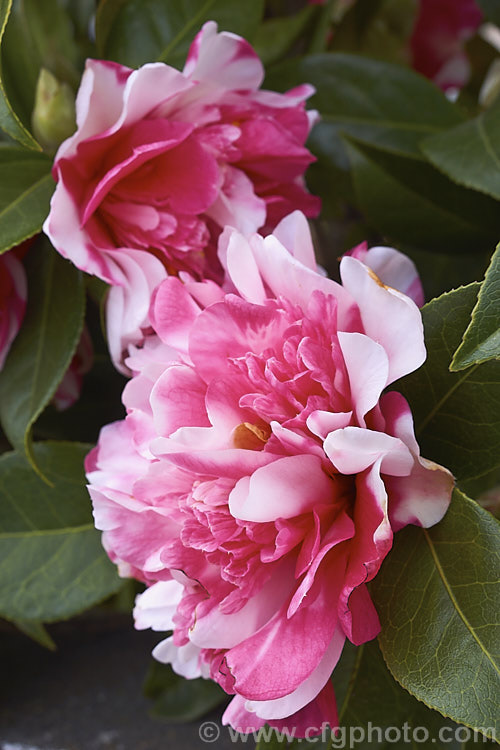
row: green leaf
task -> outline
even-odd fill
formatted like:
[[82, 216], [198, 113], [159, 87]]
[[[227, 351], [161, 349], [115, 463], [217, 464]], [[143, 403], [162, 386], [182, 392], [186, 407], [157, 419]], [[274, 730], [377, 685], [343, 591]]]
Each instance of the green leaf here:
[[43, 154], [5, 145], [0, 147], [0, 254], [40, 231], [43, 223], [49, 211], [50, 200], [55, 184], [50, 172], [52, 161]]
[[82, 274], [72, 265], [58, 254], [46, 243], [34, 247], [26, 261], [28, 280], [28, 302], [26, 315], [19, 333], [15, 340], [0, 376], [0, 418], [5, 434], [15, 449], [25, 453], [36, 470], [36, 465], [31, 446], [31, 430], [34, 423], [54, 394], [70, 363], [80, 337], [83, 323], [85, 301]]
[[496, 243], [500, 234], [500, 213], [497, 203], [491, 198], [459, 186], [449, 180], [429, 164], [400, 156], [370, 146], [350, 138], [347, 145], [358, 206], [369, 223], [392, 241], [405, 243], [413, 247], [440, 252], [478, 252], [491, 249]]
[[[11, 105], [6, 92], [4, 79], [1, 64], [0, 67], [0, 128], [10, 136], [27, 148], [40, 151], [41, 148], [17, 115]], [[12, 6], [12, 0], [0, 0], [0, 44], [2, 44], [7, 23]]]
[[407, 65], [410, 40], [415, 23], [418, 9], [418, 0], [373, 0], [369, 3], [356, 2], [351, 6], [340, 24], [335, 30], [331, 44], [332, 49], [340, 51], [346, 51], [395, 63]]
[[321, 124], [316, 128], [313, 142], [324, 146], [328, 156], [327, 144], [334, 140], [339, 148], [343, 145], [338, 143], [339, 133], [346, 133], [381, 148], [419, 160], [423, 158], [418, 146], [422, 138], [458, 124], [462, 119], [460, 112], [433, 84], [409, 69], [377, 60], [341, 53], [325, 53], [287, 62], [270, 70], [265, 84], [282, 90], [303, 83], [310, 83], [316, 88], [316, 94], [310, 101], [311, 106], [317, 108], [321, 114]]
[[465, 333], [461, 343], [454, 356], [450, 366], [450, 371], [457, 371], [462, 370], [472, 365], [500, 358], [500, 245], [498, 245], [484, 279], [480, 289], [477, 302], [473, 310], [470, 323]]
[[484, 14], [486, 19], [490, 21], [499, 26], [500, 26], [500, 0], [477, 0], [477, 2]]
[[30, 638], [49, 650], [54, 652], [57, 648], [56, 645], [52, 638], [44, 626], [40, 621], [20, 620], [16, 620], [14, 623], [18, 629]]
[[37, 0], [14, 0], [12, 9], [2, 46], [2, 57], [4, 81], [7, 94], [13, 108], [27, 129], [32, 130], [32, 113], [35, 102], [35, 90], [41, 67], [48, 70], [60, 81], [71, 85], [76, 89], [80, 80], [80, 65], [79, 52], [73, 36], [73, 26], [67, 11], [60, 0], [46, 0], [42, 3]]
[[454, 128], [425, 139], [421, 143], [422, 150], [431, 163], [457, 183], [479, 191], [500, 200], [500, 99], [497, 99], [490, 108], [477, 117]]
[[321, 118], [312, 130], [308, 145], [319, 160], [308, 169], [308, 183], [313, 192], [320, 194], [327, 207], [333, 200], [354, 198], [350, 174], [351, 166], [343, 135], [359, 138], [373, 145], [418, 161], [423, 159], [418, 143], [425, 137], [462, 122], [462, 115], [433, 84], [409, 69], [381, 61], [343, 53], [327, 53], [308, 56], [270, 68], [265, 83], [266, 87], [282, 91], [303, 83], [310, 83], [316, 88], [316, 95], [308, 100], [308, 106], [319, 110]]
[[34, 446], [35, 459], [54, 486], [49, 487], [32, 470], [25, 458], [14, 452], [0, 456], [0, 615], [14, 620], [51, 622], [72, 616], [90, 607], [117, 591], [122, 583], [102, 547], [99, 534], [93, 526], [90, 500], [85, 485], [83, 459], [90, 446], [73, 443], [39, 443]]
[[409, 401], [414, 417], [417, 438], [424, 456], [449, 468], [459, 481], [481, 477], [500, 465], [500, 362], [491, 361], [471, 367], [463, 372], [453, 373], [449, 371], [449, 364], [469, 323], [472, 310], [476, 302], [479, 284], [473, 284], [445, 294], [427, 304], [422, 310], [428, 359], [420, 369], [395, 384], [394, 389], [401, 392]]
[[[337, 743], [344, 737], [346, 747], [354, 746], [359, 750], [389, 748], [401, 732], [397, 747], [420, 747], [424, 750], [457, 750], [461, 746], [456, 742], [442, 742], [439, 732], [445, 727], [442, 737], [451, 739], [453, 730], [451, 723], [416, 699], [396, 682], [388, 670], [376, 640], [356, 648], [347, 642], [340, 661], [333, 674], [333, 678], [338, 704], [340, 734]], [[348, 673], [349, 677], [348, 690], [341, 694], [338, 688], [338, 674], [342, 671], [346, 660], [349, 665]], [[428, 731], [427, 741], [422, 727]]]
[[96, 35], [99, 55], [132, 67], [136, 67], [156, 59], [179, 68], [183, 66], [189, 47], [195, 35], [206, 21], [213, 20], [219, 24], [219, 29], [233, 32], [248, 38], [253, 35], [261, 18], [263, 10], [263, 0], [253, 0], [245, 5], [245, 11], [233, 0], [160, 0], [102, 0], [98, 9], [96, 21]]
[[[459, 727], [419, 701], [397, 683], [388, 670], [376, 640], [357, 647], [346, 641], [341, 658], [332, 675], [335, 691], [339, 716], [337, 734], [332, 736], [331, 728], [324, 728], [323, 733], [308, 741], [304, 739], [296, 740], [289, 745], [267, 727], [257, 748], [261, 750], [283, 747], [289, 747], [298, 750], [303, 747], [320, 750], [332, 750], [336, 748], [355, 748], [359, 750], [387, 750], [391, 748], [420, 747], [424, 750], [463, 750], [463, 746], [454, 733]], [[466, 736], [471, 732], [463, 727]], [[484, 747], [482, 734], [480, 746]]]
[[153, 717], [165, 719], [172, 723], [192, 721], [200, 718], [228, 699], [226, 694], [213, 680], [201, 679], [187, 680], [174, 673], [169, 666], [152, 660], [143, 688], [145, 695], [155, 701], [150, 713]]
[[500, 575], [499, 523], [490, 514], [457, 490], [455, 490], [450, 508], [443, 521], [429, 530], [409, 526], [397, 535], [393, 551], [387, 558], [373, 584], [372, 592], [382, 626], [379, 640], [386, 662], [395, 678], [418, 699], [456, 721], [478, 730], [488, 737], [498, 736], [500, 731], [497, 706], [499, 669], [498, 664], [500, 593], [498, 582]]
[[305, 31], [318, 11], [318, 6], [308, 5], [292, 15], [288, 16], [268, 19], [261, 24], [256, 33], [254, 41], [254, 48], [265, 66], [274, 63], [286, 54], [290, 48]]

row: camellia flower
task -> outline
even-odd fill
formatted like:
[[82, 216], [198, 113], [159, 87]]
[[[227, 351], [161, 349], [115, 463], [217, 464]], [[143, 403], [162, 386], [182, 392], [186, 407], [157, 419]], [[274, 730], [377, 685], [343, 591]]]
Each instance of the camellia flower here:
[[13, 251], [9, 251], [0, 255], [0, 370], [2, 369], [11, 345], [18, 332], [23, 320], [26, 308], [27, 288], [26, 275], [22, 264]]
[[475, 0], [420, 0], [418, 16], [410, 42], [414, 68], [433, 81], [444, 90], [451, 88], [460, 88], [467, 82], [469, 75], [469, 64], [464, 51], [464, 44], [476, 31], [482, 20], [482, 14]]
[[[200, 277], [216, 277], [219, 270], [216, 255], [217, 236], [226, 224], [246, 233], [270, 229], [291, 210], [299, 208], [311, 217], [318, 214], [320, 201], [305, 190], [303, 172], [314, 159], [304, 144], [317, 113], [305, 111], [304, 101], [314, 90], [305, 84], [284, 94], [259, 89], [265, 73], [257, 54], [245, 40], [229, 32], [217, 33], [217, 24], [208, 21], [192, 43], [183, 73], [163, 63], [152, 63], [135, 70], [108, 61], [88, 60], [76, 102], [77, 132], [60, 145], [53, 170], [57, 185], [44, 228], [57, 250], [83, 270], [123, 289], [128, 302], [124, 325], [127, 342], [140, 340], [135, 326], [146, 327], [150, 293], [169, 271], [187, 270]], [[124, 299], [115, 293], [113, 319]], [[115, 351], [118, 337], [113, 329]]]
[[375, 638], [380, 623], [367, 588], [391, 547], [394, 532], [409, 523], [428, 527], [440, 521], [448, 506], [454, 479], [446, 469], [420, 457], [409, 406], [401, 394], [384, 389], [421, 365], [426, 357], [420, 311], [408, 296], [383, 284], [370, 268], [354, 256], [341, 259], [342, 286], [318, 273], [306, 220], [298, 211], [281, 222], [273, 235], [245, 237], [234, 229], [226, 229], [219, 242], [219, 256], [232, 290], [222, 292], [214, 283], [168, 277], [156, 292], [151, 315], [155, 333], [127, 364], [136, 373], [124, 390], [127, 419], [105, 427], [86, 465], [97, 527], [103, 531], [103, 544], [124, 575], [133, 575], [149, 584], [135, 607], [136, 627], [174, 632], [155, 647], [154, 656], [187, 677], [209, 676], [234, 696], [222, 719], [241, 731], [251, 731], [266, 723], [304, 735], [308, 727], [338, 723], [331, 676], [347, 637], [356, 645]]

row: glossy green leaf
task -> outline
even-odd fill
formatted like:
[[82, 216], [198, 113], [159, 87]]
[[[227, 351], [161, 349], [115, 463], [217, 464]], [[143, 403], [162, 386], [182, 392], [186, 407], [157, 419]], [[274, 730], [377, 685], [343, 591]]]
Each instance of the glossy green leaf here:
[[[295, 750], [302, 748], [316, 748], [320, 750], [333, 750], [337, 748], [355, 748], [359, 750], [387, 750], [391, 747], [402, 748], [420, 747], [424, 750], [464, 750], [465, 745], [460, 741], [473, 734], [468, 728], [458, 726], [419, 701], [399, 685], [388, 670], [376, 640], [357, 647], [346, 641], [341, 658], [332, 675], [337, 702], [338, 716], [338, 728], [336, 734], [332, 735], [330, 728], [323, 728], [323, 732], [310, 740], [300, 739], [288, 744], [276, 734], [272, 735], [269, 727], [264, 728], [266, 735], [257, 746], [257, 750], [269, 750], [273, 748], [286, 747]], [[481, 734], [478, 743], [471, 742], [470, 747], [489, 747]]]
[[200, 718], [227, 700], [227, 694], [213, 681], [201, 678], [193, 680], [187, 680], [173, 672], [170, 666], [152, 661], [143, 688], [145, 695], [155, 701], [150, 712], [153, 717], [165, 719], [172, 723], [192, 721]]
[[[327, 157], [329, 153], [328, 143], [337, 140], [340, 133], [346, 133], [381, 148], [419, 160], [423, 157], [417, 145], [422, 138], [458, 124], [462, 118], [458, 109], [430, 82], [408, 69], [380, 61], [342, 53], [326, 54], [308, 56], [271, 68], [265, 84], [283, 90], [302, 83], [311, 83], [317, 91], [309, 104], [321, 112], [321, 125], [316, 128], [313, 143], [323, 146]], [[337, 159], [332, 155], [335, 165]]]
[[329, 47], [334, 50], [345, 51], [407, 66], [408, 60], [408, 48], [418, 9], [418, 0], [373, 0], [369, 3], [357, 2], [350, 7], [342, 21], [336, 29]]
[[231, 0], [102, 0], [98, 9], [96, 23], [97, 46], [99, 55], [134, 68], [157, 59], [179, 68], [183, 66], [190, 45], [202, 25], [209, 20], [217, 21], [220, 30], [230, 31], [248, 38], [252, 37], [262, 16], [263, 0], [254, 0], [246, 5], [243, 13], [240, 5]]
[[[14, 110], [10, 102], [6, 92], [4, 79], [1, 64], [0, 66], [0, 129], [27, 148], [40, 151], [41, 149], [39, 145], [30, 133]], [[2, 44], [7, 23], [12, 6], [12, 0], [0, 0], [0, 44]]]
[[83, 461], [90, 446], [73, 443], [38, 443], [34, 447], [36, 461], [54, 486], [49, 486], [34, 473], [25, 458], [15, 452], [0, 456], [0, 615], [15, 620], [51, 622], [77, 614], [117, 591], [122, 583], [102, 547], [99, 534], [94, 527], [91, 511], [91, 503], [85, 485]]
[[[347, 643], [340, 663], [334, 672], [333, 677], [338, 703], [340, 733], [337, 738], [338, 744], [343, 736], [346, 741], [345, 747], [354, 746], [360, 750], [381, 750], [394, 745], [398, 747], [420, 747], [424, 750], [447, 750], [460, 750], [461, 744], [453, 739], [454, 725], [437, 712], [429, 708], [406, 691], [394, 680], [384, 661], [377, 642], [373, 641], [356, 648]], [[341, 697], [337, 685], [337, 669], [341, 670], [347, 657], [352, 665], [349, 674], [348, 690]]]
[[417, 438], [420, 444], [422, 455], [449, 468], [458, 480], [469, 480], [487, 474], [500, 465], [500, 362], [491, 361], [471, 367], [460, 373], [449, 372], [449, 364], [469, 323], [472, 310], [476, 302], [479, 284], [475, 283], [445, 294], [427, 304], [422, 310], [428, 359], [420, 369], [395, 384], [395, 390], [400, 391], [409, 401], [414, 417]]
[[0, 421], [8, 439], [17, 450], [26, 453], [34, 468], [36, 464], [32, 453], [31, 438], [32, 426], [52, 397], [70, 363], [80, 337], [83, 323], [85, 301], [82, 274], [71, 264], [46, 243], [33, 247], [26, 262], [28, 277], [28, 302], [26, 314], [20, 331], [14, 342], [0, 376]]
[[254, 38], [254, 48], [265, 66], [276, 62], [287, 53], [290, 48], [307, 29], [318, 12], [318, 6], [308, 5], [292, 15], [265, 20], [259, 27]]
[[60, 81], [69, 83], [76, 89], [80, 79], [80, 65], [84, 61], [79, 59], [78, 49], [73, 36], [73, 27], [69, 16], [61, 0], [14, 0], [12, 9], [2, 46], [2, 58], [5, 87], [12, 106], [27, 129], [32, 130], [32, 112], [34, 105], [36, 84], [42, 67], [48, 70]]
[[393, 154], [372, 147], [363, 142], [350, 139], [347, 145], [358, 207], [371, 225], [393, 242], [401, 242], [417, 248], [451, 253], [490, 250], [496, 243], [500, 234], [500, 213], [497, 202], [488, 197], [457, 185], [428, 164]]
[[440, 170], [457, 183], [484, 193], [500, 200], [500, 98], [498, 98], [490, 108], [476, 118], [454, 128], [425, 139], [421, 142], [421, 148], [429, 160]]
[[477, 0], [477, 2], [484, 14], [486, 19], [500, 26], [500, 0]]
[[0, 253], [18, 244], [40, 231], [49, 210], [50, 199], [56, 185], [50, 173], [52, 161], [43, 154], [5, 145], [0, 147]]
[[454, 356], [449, 370], [456, 371], [462, 370], [473, 365], [493, 359], [500, 359], [500, 244], [494, 254], [480, 289], [476, 305], [473, 310], [470, 323], [465, 333], [462, 341]]
[[466, 254], [439, 253], [435, 251], [416, 250], [401, 244], [398, 248], [410, 256], [416, 265], [423, 285], [425, 300], [431, 300], [452, 289], [483, 279], [491, 257], [491, 247], [488, 251]]
[[395, 678], [418, 699], [456, 721], [478, 730], [488, 737], [500, 736], [498, 705], [500, 627], [498, 617], [500, 610], [500, 565], [499, 524], [490, 514], [456, 489], [451, 506], [443, 521], [428, 531], [410, 526], [397, 535], [394, 547], [374, 582], [372, 591], [382, 627], [379, 640], [386, 662]]

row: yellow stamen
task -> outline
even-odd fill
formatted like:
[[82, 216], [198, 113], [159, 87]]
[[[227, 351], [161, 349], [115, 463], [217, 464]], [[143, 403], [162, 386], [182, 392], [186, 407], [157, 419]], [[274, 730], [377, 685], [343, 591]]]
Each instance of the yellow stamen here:
[[261, 450], [267, 441], [271, 433], [270, 429], [267, 427], [262, 428], [247, 422], [243, 422], [234, 429], [232, 435], [232, 441], [235, 448], [251, 450]]

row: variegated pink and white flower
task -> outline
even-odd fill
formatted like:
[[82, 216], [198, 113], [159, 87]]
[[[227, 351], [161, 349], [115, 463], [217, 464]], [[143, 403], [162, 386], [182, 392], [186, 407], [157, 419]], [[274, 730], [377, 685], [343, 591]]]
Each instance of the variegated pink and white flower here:
[[304, 103], [314, 90], [305, 84], [282, 95], [260, 89], [265, 69], [251, 46], [243, 38], [227, 32], [218, 33], [216, 24], [208, 21], [193, 40], [183, 72], [162, 63], [150, 63], [135, 71], [110, 61], [88, 60], [77, 98], [77, 131], [58, 148], [53, 172], [57, 185], [44, 229], [59, 252], [83, 270], [124, 289], [112, 295], [113, 318], [126, 297], [123, 330], [111, 329], [113, 357], [120, 346], [141, 341], [141, 330], [148, 327], [147, 311], [152, 290], [171, 272], [186, 270], [200, 277], [216, 278], [220, 271], [216, 254], [217, 237], [226, 224], [246, 233], [269, 230], [290, 211], [299, 208], [311, 217], [319, 213], [320, 201], [306, 190], [303, 175], [314, 158], [304, 145], [317, 113], [305, 111]]
[[246, 238], [235, 229], [225, 229], [219, 243], [219, 257], [228, 277], [227, 290], [188, 278], [167, 278], [156, 291], [151, 316], [154, 332], [143, 349], [134, 351], [128, 365], [136, 373], [124, 390], [127, 419], [105, 427], [86, 465], [97, 527], [103, 531], [103, 544], [124, 575], [133, 575], [149, 585], [135, 605], [136, 627], [174, 632], [157, 646], [153, 655], [187, 677], [209, 676], [234, 696], [223, 719], [242, 732], [267, 724], [291, 728], [302, 737], [309, 727], [338, 723], [331, 677], [346, 638], [358, 645], [377, 636], [379, 621], [367, 588], [391, 548], [394, 532], [410, 523], [428, 527], [440, 521], [448, 506], [454, 479], [447, 470], [421, 457], [408, 404], [399, 393], [387, 390], [396, 380], [419, 367], [426, 357], [420, 311], [412, 299], [382, 282], [371, 268], [354, 256], [341, 259], [341, 285], [318, 273], [306, 220], [298, 211], [283, 220], [272, 235]]
[[465, 50], [465, 42], [474, 35], [482, 20], [482, 13], [476, 0], [420, 0], [417, 18], [410, 42], [412, 64], [415, 69], [432, 80], [444, 90], [461, 88], [467, 83], [470, 73], [470, 66]]

